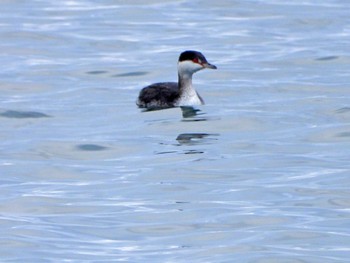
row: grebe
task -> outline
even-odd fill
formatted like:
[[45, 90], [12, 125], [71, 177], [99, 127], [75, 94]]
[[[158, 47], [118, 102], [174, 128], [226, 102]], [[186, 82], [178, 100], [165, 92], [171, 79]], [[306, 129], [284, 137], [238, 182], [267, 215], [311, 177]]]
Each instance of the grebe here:
[[192, 77], [193, 73], [206, 68], [213, 69], [218, 69], [215, 65], [210, 64], [206, 59], [203, 54], [197, 51], [188, 50], [180, 54], [178, 62], [178, 83], [174, 82], [169, 82], [155, 83], [145, 87], [141, 90], [136, 104], [141, 108], [155, 109], [160, 108], [165, 108], [181, 106], [186, 106], [201, 105], [205, 103], [192, 85]]

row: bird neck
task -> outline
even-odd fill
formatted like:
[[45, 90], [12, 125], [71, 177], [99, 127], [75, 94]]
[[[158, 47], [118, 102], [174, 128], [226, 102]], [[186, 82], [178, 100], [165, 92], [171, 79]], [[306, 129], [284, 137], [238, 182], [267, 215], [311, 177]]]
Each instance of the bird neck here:
[[180, 96], [184, 95], [187, 97], [196, 95], [196, 92], [192, 84], [192, 75], [194, 74], [188, 73], [184, 74], [179, 74], [178, 77], [178, 81]]
[[179, 75], [178, 85], [179, 87], [179, 98], [177, 102], [177, 106], [187, 106], [200, 105], [205, 104], [203, 100], [196, 91], [192, 84], [192, 74]]
[[179, 98], [177, 102], [177, 106], [198, 105], [204, 104], [204, 102], [198, 94], [192, 84], [192, 78], [193, 74], [201, 69], [201, 67], [194, 63], [190, 61], [183, 61], [178, 63], [178, 80], [179, 94]]

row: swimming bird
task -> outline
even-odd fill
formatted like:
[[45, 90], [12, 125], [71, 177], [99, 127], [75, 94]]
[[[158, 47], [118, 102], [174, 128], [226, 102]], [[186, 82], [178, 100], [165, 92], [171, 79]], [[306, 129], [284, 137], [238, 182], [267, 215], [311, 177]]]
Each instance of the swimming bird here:
[[212, 69], [218, 69], [215, 65], [209, 63], [206, 59], [203, 54], [197, 51], [188, 50], [181, 53], [179, 57], [177, 66], [178, 70], [178, 82], [165, 82], [155, 83], [145, 87], [140, 91], [138, 99], [136, 103], [140, 108], [154, 109], [175, 107], [180, 106], [191, 106], [204, 104], [204, 101], [192, 85], [192, 75], [196, 72], [205, 68]]

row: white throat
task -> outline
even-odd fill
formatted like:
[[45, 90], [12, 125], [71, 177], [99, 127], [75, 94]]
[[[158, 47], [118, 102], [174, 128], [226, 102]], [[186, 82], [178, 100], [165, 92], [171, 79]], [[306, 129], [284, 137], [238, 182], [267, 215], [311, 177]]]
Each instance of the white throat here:
[[196, 91], [192, 84], [192, 75], [203, 68], [202, 66], [192, 62], [193, 61], [182, 61], [178, 63], [178, 72], [179, 78], [178, 83], [180, 91], [180, 97], [177, 102], [177, 106], [183, 106], [200, 105], [204, 104], [203, 100], [200, 97]]

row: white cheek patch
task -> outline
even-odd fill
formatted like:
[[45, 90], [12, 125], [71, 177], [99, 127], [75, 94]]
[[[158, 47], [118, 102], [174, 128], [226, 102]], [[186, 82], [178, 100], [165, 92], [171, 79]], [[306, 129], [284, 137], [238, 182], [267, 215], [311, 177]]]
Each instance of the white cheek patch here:
[[179, 74], [183, 73], [184, 74], [189, 73], [193, 73], [197, 71], [202, 69], [203, 67], [200, 65], [191, 61], [187, 60], [186, 61], [182, 61], [178, 63], [178, 68]]

